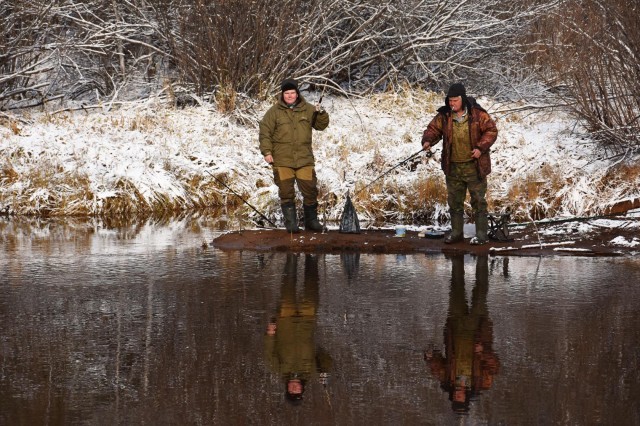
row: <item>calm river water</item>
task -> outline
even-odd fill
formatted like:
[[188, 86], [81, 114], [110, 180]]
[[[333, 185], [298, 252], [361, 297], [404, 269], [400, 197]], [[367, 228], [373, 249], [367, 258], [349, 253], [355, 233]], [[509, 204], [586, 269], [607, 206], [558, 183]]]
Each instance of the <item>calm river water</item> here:
[[111, 228], [95, 223], [0, 220], [0, 425], [131, 425], [135, 424], [198, 425], [437, 425], [458, 424], [551, 425], [640, 425], [640, 257], [600, 258], [568, 257], [520, 258], [429, 255], [307, 254], [224, 252], [204, 246], [218, 234], [214, 221], [189, 220]]

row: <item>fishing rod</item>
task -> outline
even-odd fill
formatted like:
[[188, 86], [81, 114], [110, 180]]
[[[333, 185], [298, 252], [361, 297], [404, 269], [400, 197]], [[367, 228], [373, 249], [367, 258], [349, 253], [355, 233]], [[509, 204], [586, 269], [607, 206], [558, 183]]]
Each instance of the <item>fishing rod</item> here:
[[259, 211], [245, 199], [237, 193], [225, 183], [221, 180], [219, 179], [207, 170], [205, 170], [205, 172], [215, 179], [215, 180], [226, 188], [239, 198], [247, 205], [264, 219], [275, 228], [277, 228], [277, 225]]
[[[364, 187], [354, 194], [354, 198], [364, 190], [370, 187], [374, 183], [392, 171], [406, 163], [414, 158], [420, 154], [425, 150], [422, 149], [416, 152], [391, 168], [376, 178]], [[432, 157], [433, 153], [432, 151], [426, 151], [427, 158]]]

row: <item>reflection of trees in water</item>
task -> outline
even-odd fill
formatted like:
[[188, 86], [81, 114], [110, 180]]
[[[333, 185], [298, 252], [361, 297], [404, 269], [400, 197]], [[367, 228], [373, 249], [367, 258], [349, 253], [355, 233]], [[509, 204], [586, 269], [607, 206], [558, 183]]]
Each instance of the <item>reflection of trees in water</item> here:
[[479, 395], [481, 391], [489, 389], [493, 383], [493, 377], [498, 373], [499, 361], [493, 349], [493, 325], [490, 319], [487, 304], [488, 282], [488, 256], [479, 256], [476, 260], [475, 284], [472, 291], [471, 304], [467, 302], [464, 274], [464, 255], [451, 256], [452, 272], [448, 314], [444, 332], [445, 352], [444, 357], [440, 350], [427, 351], [424, 355], [433, 375], [440, 381], [441, 387], [449, 396], [454, 411], [463, 412], [468, 411], [471, 400]]

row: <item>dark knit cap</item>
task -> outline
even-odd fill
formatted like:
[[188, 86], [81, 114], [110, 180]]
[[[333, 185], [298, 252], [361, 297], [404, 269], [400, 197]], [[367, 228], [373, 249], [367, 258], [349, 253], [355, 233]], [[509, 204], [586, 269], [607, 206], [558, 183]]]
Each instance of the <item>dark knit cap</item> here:
[[289, 90], [296, 90], [297, 93], [298, 91], [298, 85], [296, 80], [292, 79], [286, 79], [282, 82], [281, 87], [281, 91], [283, 92]]
[[454, 97], [463, 96], [461, 97], [466, 97], [466, 90], [463, 84], [459, 83], [453, 83], [449, 88], [447, 94], [447, 98]]

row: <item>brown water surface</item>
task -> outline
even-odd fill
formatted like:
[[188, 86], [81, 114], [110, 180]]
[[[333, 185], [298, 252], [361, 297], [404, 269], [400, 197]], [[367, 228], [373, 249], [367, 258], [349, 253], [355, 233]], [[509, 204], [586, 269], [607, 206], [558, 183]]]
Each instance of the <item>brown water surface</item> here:
[[0, 424], [103, 424], [346, 424], [350, 425], [535, 424], [640, 424], [640, 314], [640, 258], [632, 256], [614, 258], [446, 256], [442, 255], [308, 254], [222, 252], [203, 245], [217, 234], [215, 224], [187, 220], [107, 229], [96, 223], [2, 221], [0, 229]]

